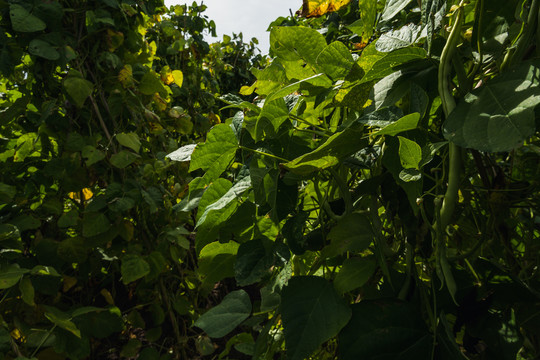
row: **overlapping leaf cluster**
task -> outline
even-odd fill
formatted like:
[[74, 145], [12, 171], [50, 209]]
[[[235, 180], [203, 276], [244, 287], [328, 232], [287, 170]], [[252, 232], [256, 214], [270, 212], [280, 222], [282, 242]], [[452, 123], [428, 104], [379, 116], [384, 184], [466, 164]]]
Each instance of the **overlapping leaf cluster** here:
[[222, 338], [258, 359], [272, 359], [280, 353], [290, 359], [316, 358], [363, 359], [521, 359], [538, 357], [540, 349], [537, 334], [539, 290], [538, 271], [538, 169], [537, 104], [540, 66], [537, 35], [538, 1], [413, 1], [389, 0], [385, 2], [360, 1], [319, 19], [278, 19], [272, 26], [270, 37], [272, 61], [266, 68], [252, 70], [257, 79], [245, 92], [258, 95], [252, 103], [230, 96], [221, 97], [236, 114], [210, 130], [204, 143], [182, 147], [169, 157], [187, 165], [194, 176], [188, 192], [174, 210], [184, 213], [196, 210], [195, 245], [199, 258], [199, 272], [210, 285], [234, 282], [237, 287], [218, 305], [200, 317], [194, 324], [217, 341]]
[[[224, 81], [232, 65], [239, 74], [265, 59], [254, 56], [255, 44], [219, 42], [211, 46], [203, 39], [203, 31], [215, 31], [215, 25], [203, 15], [205, 5], [164, 7], [163, 1], [23, 1], [0, 1], [0, 354], [1, 359], [26, 358], [53, 359], [120, 358], [160, 359], [197, 357], [207, 340], [188, 328], [213, 299], [202, 289], [190, 243], [191, 219], [172, 210], [188, 182], [187, 168], [172, 166], [166, 155], [184, 143], [195, 141], [221, 118], [215, 94], [236, 90], [247, 82]], [[215, 54], [226, 50], [230, 57], [223, 59]], [[242, 59], [237, 64], [229, 64], [231, 58]]]

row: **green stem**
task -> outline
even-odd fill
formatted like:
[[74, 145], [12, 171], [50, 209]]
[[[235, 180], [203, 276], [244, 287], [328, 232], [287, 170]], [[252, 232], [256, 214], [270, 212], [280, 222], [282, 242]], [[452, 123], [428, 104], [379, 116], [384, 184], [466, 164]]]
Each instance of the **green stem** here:
[[523, 26], [523, 30], [514, 48], [509, 50], [501, 66], [501, 72], [516, 65], [523, 57], [531, 45], [533, 37], [537, 31], [537, 21], [539, 16], [540, 0], [533, 0], [531, 5], [526, 23]]
[[337, 184], [345, 203], [345, 214], [348, 214], [352, 213], [353, 209], [353, 205], [351, 195], [349, 191], [349, 186], [348, 188], [347, 184], [338, 172], [331, 168], [329, 170], [334, 178]]
[[272, 154], [267, 153], [254, 149], [253, 149], [246, 147], [240, 145], [239, 148], [242, 150], [246, 150], [260, 155], [272, 158], [278, 160], [282, 162], [289, 162], [289, 160], [283, 158]]

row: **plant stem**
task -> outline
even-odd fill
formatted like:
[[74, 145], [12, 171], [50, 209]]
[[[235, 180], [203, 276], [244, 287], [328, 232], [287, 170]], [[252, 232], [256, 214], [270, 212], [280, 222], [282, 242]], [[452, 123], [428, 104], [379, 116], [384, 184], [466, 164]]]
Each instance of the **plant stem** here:
[[283, 158], [272, 154], [267, 153], [254, 149], [253, 149], [246, 147], [240, 145], [239, 147], [240, 149], [249, 151], [260, 155], [265, 156], [278, 160], [282, 162], [289, 162], [289, 160]]

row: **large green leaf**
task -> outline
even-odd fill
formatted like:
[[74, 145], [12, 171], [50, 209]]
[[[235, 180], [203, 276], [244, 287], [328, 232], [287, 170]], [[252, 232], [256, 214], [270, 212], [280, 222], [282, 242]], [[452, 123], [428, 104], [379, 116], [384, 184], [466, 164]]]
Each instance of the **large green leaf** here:
[[156, 93], [159, 93], [163, 95], [167, 95], [167, 92], [163, 84], [162, 84], [160, 75], [151, 70], [144, 74], [139, 84], [139, 89], [142, 94], [147, 95], [152, 95]]
[[137, 153], [139, 152], [141, 145], [141, 143], [139, 137], [136, 133], [131, 132], [129, 133], [120, 133], [116, 135], [116, 138], [119, 143], [123, 146], [127, 147], [131, 149]]
[[257, 142], [263, 139], [267, 133], [271, 136], [276, 134], [279, 128], [289, 117], [289, 111], [283, 98], [281, 97], [271, 101], [266, 101], [262, 110], [257, 118], [253, 132], [255, 136], [255, 141]]
[[339, 358], [345, 360], [369, 359], [398, 360], [429, 359], [433, 340], [426, 327], [419, 310], [413, 303], [400, 302], [395, 300], [365, 300], [352, 306], [352, 317], [350, 322], [341, 332], [339, 336]]
[[235, 265], [235, 277], [239, 286], [246, 286], [259, 281], [268, 273], [270, 268], [273, 264], [273, 254], [270, 250], [271, 242], [265, 242], [259, 239], [257, 239], [241, 244], [239, 248]]
[[66, 330], [73, 334], [79, 338], [81, 338], [81, 334], [80, 331], [75, 324], [71, 321], [72, 317], [68, 314], [59, 310], [55, 307], [43, 305], [45, 311], [44, 316], [48, 319], [53, 323], [61, 328]]
[[376, 50], [382, 52], [390, 52], [398, 49], [407, 47], [413, 45], [417, 40], [419, 36], [422, 29], [421, 27], [414, 24], [408, 24], [398, 29], [389, 31], [383, 34], [379, 38], [376, 43]]
[[135, 254], [126, 254], [122, 259], [121, 267], [122, 281], [124, 284], [128, 284], [141, 278], [145, 276], [150, 273], [150, 267], [148, 263], [140, 256]]
[[321, 277], [309, 276], [300, 276], [290, 279], [287, 286], [282, 289], [281, 310], [281, 315], [284, 329], [287, 352], [287, 358], [293, 360], [304, 360], [324, 342], [337, 335], [342, 328], [346, 325], [351, 316], [351, 310], [343, 299], [339, 297], [331, 283]]
[[226, 170], [234, 158], [238, 145], [238, 141], [233, 130], [229, 125], [223, 124], [219, 124], [211, 129], [207, 136], [207, 139], [205, 143], [197, 145], [191, 156], [190, 171], [201, 169], [208, 172], [210, 179], [218, 178], [222, 172]]
[[204, 210], [204, 212], [199, 219], [196, 225], [196, 228], [204, 223], [209, 213], [213, 211], [218, 211], [223, 209], [229, 205], [232, 202], [238, 199], [245, 191], [251, 187], [251, 177], [246, 176], [231, 187], [223, 196], [213, 203], [207, 206]]
[[82, 108], [86, 99], [93, 93], [94, 86], [91, 82], [83, 78], [79, 72], [72, 70], [70, 70], [67, 77], [64, 79], [63, 84], [64, 88], [69, 96], [73, 101], [78, 108]]
[[218, 306], [214, 307], [200, 317], [193, 325], [196, 326], [204, 330], [210, 337], [217, 338], [223, 337], [233, 330], [246, 319], [249, 317], [252, 307], [249, 295], [243, 290], [236, 290], [227, 295]]
[[395, 68], [399, 67], [407, 63], [421, 60], [426, 58], [426, 52], [423, 48], [417, 47], [407, 47], [390, 52], [383, 56], [375, 54], [364, 59], [360, 57], [359, 64], [366, 72], [365, 76], [362, 78], [362, 82], [368, 82], [383, 78], [393, 73]]
[[413, 113], [405, 116], [401, 118], [395, 122], [391, 123], [380, 130], [374, 133], [373, 135], [389, 135], [394, 136], [402, 132], [410, 130], [416, 129], [420, 120], [420, 113]]
[[538, 88], [540, 81], [540, 61], [535, 61], [524, 65], [503, 74], [486, 83], [484, 86], [469, 93], [464, 98], [450, 114], [443, 126], [443, 131], [445, 138], [462, 147], [491, 152], [508, 151], [522, 144], [524, 140], [536, 132], [535, 115], [535, 108], [540, 102], [540, 92]]
[[228, 277], [235, 277], [234, 266], [237, 253], [240, 245], [234, 241], [230, 241], [226, 243], [213, 242], [207, 245], [201, 250], [198, 258], [199, 260], [199, 265], [198, 272], [205, 277], [204, 282], [212, 284]]
[[375, 271], [376, 267], [376, 260], [372, 257], [364, 257], [362, 258], [356, 257], [354, 258], [350, 258], [345, 260], [341, 269], [334, 280], [334, 287], [338, 293], [344, 293], [355, 289], [364, 285], [368, 281]]
[[44, 58], [48, 60], [57, 60], [61, 57], [59, 53], [52, 45], [45, 41], [39, 39], [35, 39], [30, 42], [29, 47], [30, 54], [38, 56]]
[[46, 23], [39, 18], [32, 14], [24, 7], [18, 4], [11, 4], [10, 7], [10, 17], [13, 29], [14, 30], [20, 32], [35, 32], [44, 30], [46, 27]]
[[348, 48], [340, 41], [335, 41], [324, 48], [318, 56], [317, 59], [318, 68], [333, 80], [343, 79], [349, 72], [354, 64], [354, 60]]
[[399, 136], [399, 155], [402, 167], [405, 169], [419, 169], [419, 165], [422, 160], [422, 148], [415, 142], [406, 138]]
[[198, 204], [198, 210], [196, 216], [197, 222], [203, 214], [207, 206], [217, 201], [227, 193], [232, 187], [232, 183], [228, 180], [224, 178], [218, 178], [209, 184], [205, 190]]
[[369, 219], [365, 215], [358, 213], [352, 213], [340, 219], [336, 226], [333, 227], [328, 234], [327, 237], [332, 242], [322, 250], [325, 257], [333, 257], [344, 253], [348, 251], [354, 251], [359, 252], [365, 250], [371, 243], [375, 236]]
[[125, 168], [134, 162], [140, 157], [139, 155], [127, 150], [123, 150], [111, 156], [110, 161], [112, 165], [120, 169], [124, 169]]
[[14, 264], [6, 268], [0, 269], [0, 289], [6, 289], [13, 286], [19, 282], [23, 275], [30, 271], [27, 269], [21, 269], [18, 265]]
[[279, 58], [288, 61], [302, 60], [311, 65], [316, 65], [317, 56], [326, 46], [326, 42], [324, 38], [319, 32], [314, 29], [306, 27], [278, 27], [272, 28], [270, 35], [270, 45], [272, 53]]
[[191, 156], [197, 144], [187, 144], [189, 145], [185, 145], [178, 149], [166, 155], [166, 157], [172, 160], [173, 161], [183, 162], [184, 161], [189, 161], [191, 160]]
[[110, 223], [106, 215], [102, 213], [96, 212], [89, 212], [84, 214], [83, 221], [83, 230], [82, 232], [84, 237], [91, 237], [99, 235], [104, 233], [110, 229]]
[[382, 21], [386, 21], [390, 20], [396, 16], [401, 10], [405, 9], [412, 0], [387, 0], [385, 6], [384, 11], [383, 11], [381, 19]]
[[323, 144], [313, 151], [303, 155], [287, 163], [283, 164], [283, 167], [295, 173], [302, 175], [306, 175], [336, 165], [341, 160], [365, 146], [365, 142], [361, 140], [363, 132], [363, 125], [356, 123], [346, 129], [331, 136]]

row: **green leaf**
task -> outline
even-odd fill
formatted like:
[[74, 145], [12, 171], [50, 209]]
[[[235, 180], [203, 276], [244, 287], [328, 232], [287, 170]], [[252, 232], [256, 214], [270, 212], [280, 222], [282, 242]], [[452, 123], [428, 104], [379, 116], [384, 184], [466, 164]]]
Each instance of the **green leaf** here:
[[[257, 142], [263, 139], [266, 134], [264, 133], [270, 133], [270, 135], [275, 135], [278, 131], [279, 127], [289, 118], [289, 111], [283, 97], [278, 98], [270, 101], [266, 101], [257, 119], [254, 130], [255, 140]], [[268, 124], [270, 129], [268, 132], [263, 124]]]
[[341, 269], [334, 280], [334, 286], [337, 292], [341, 294], [351, 291], [364, 285], [374, 273], [376, 269], [376, 262], [373, 256], [369, 257], [365, 257], [361, 258], [357, 257], [351, 258], [345, 260]]
[[281, 166], [297, 174], [306, 175], [331, 167], [339, 163], [339, 161], [352, 154], [367, 145], [361, 138], [363, 134], [363, 127], [359, 124], [354, 124], [344, 130], [335, 134], [328, 138], [326, 142], [313, 151], [303, 155]]
[[407, 47], [413, 45], [417, 40], [423, 27], [413, 24], [407, 24], [399, 29], [391, 30], [387, 32], [382, 34], [377, 40], [376, 45], [376, 50], [382, 52], [390, 52], [398, 49]]
[[272, 243], [268, 244], [259, 239], [249, 241], [240, 245], [237, 255], [235, 265], [235, 277], [239, 286], [245, 286], [250, 285], [259, 281], [266, 275], [268, 274], [270, 268], [273, 264], [273, 254], [268, 249]]
[[65, 260], [70, 263], [80, 263], [84, 262], [87, 258], [88, 250], [84, 243], [84, 240], [80, 237], [71, 237], [64, 240], [58, 244], [57, 252], [60, 258]]
[[193, 325], [202, 329], [211, 337], [216, 338], [220, 338], [226, 335], [236, 328], [240, 324], [249, 317], [252, 307], [249, 295], [243, 290], [237, 290], [228, 294], [219, 305], [211, 309], [200, 317]]
[[126, 285], [143, 277], [150, 273], [150, 266], [141, 256], [133, 254], [126, 254], [122, 259], [121, 268], [122, 282]]
[[232, 128], [226, 124], [219, 124], [211, 129], [207, 136], [206, 142], [202, 144], [198, 144], [192, 154], [189, 171], [193, 171], [201, 169], [209, 173], [210, 180], [217, 178], [226, 170], [234, 159], [239, 144]]
[[407, 182], [417, 181], [421, 179], [422, 178], [422, 174], [419, 170], [412, 168], [406, 168], [408, 169], [404, 169], [399, 173], [399, 177], [402, 181]]
[[60, 57], [60, 55], [56, 49], [52, 45], [45, 41], [37, 39], [35, 39], [30, 42], [29, 46], [29, 50], [30, 54], [38, 56], [44, 58], [48, 60], [58, 60]]
[[72, 70], [71, 69], [67, 76], [63, 81], [63, 85], [66, 92], [73, 101], [74, 105], [78, 107], [78, 108], [82, 108], [86, 99], [93, 93], [94, 86], [91, 82], [83, 78], [79, 72]]
[[10, 17], [13, 29], [14, 30], [20, 32], [35, 32], [44, 30], [47, 27], [44, 21], [32, 14], [24, 7], [20, 5], [16, 4], [10, 4]]
[[28, 273], [30, 271], [27, 269], [21, 269], [17, 264], [13, 264], [6, 268], [2, 268], [0, 271], [0, 289], [6, 289], [11, 287], [18, 283], [24, 274]]
[[139, 152], [141, 145], [141, 143], [139, 137], [136, 133], [130, 132], [132, 133], [120, 133], [116, 135], [116, 139], [121, 145], [131, 149], [137, 153]]
[[351, 316], [351, 311], [343, 299], [339, 297], [331, 283], [321, 277], [307, 276], [298, 276], [290, 279], [288, 285], [282, 289], [281, 312], [287, 350], [287, 358], [293, 360], [304, 360], [323, 343], [337, 335], [342, 328], [346, 325]]
[[83, 219], [83, 230], [82, 232], [84, 237], [91, 237], [99, 235], [104, 233], [109, 230], [111, 225], [107, 217], [103, 213], [95, 212], [89, 212], [84, 214]]
[[205, 282], [210, 283], [214, 283], [228, 277], [234, 277], [234, 262], [239, 248], [239, 244], [233, 241], [226, 243], [213, 242], [207, 245], [200, 251], [199, 258], [199, 265], [198, 272], [205, 276]]
[[363, 300], [362, 302], [352, 305], [352, 318], [345, 328], [340, 332], [338, 345], [339, 358], [345, 360], [370, 359], [401, 359], [405, 360], [412, 359], [429, 359], [433, 340], [426, 327], [419, 310], [414, 303], [404, 302], [393, 300]]
[[402, 167], [406, 169], [415, 169], [419, 170], [419, 165], [422, 160], [422, 148], [415, 142], [406, 138], [399, 136], [399, 155]]
[[43, 305], [45, 309], [44, 316], [57, 326], [63, 329], [68, 331], [77, 337], [81, 339], [81, 335], [80, 331], [77, 327], [71, 320], [72, 319], [70, 315], [66, 313], [61, 311], [55, 307]]
[[395, 122], [390, 124], [386, 126], [382, 129], [374, 133], [373, 132], [373, 136], [382, 135], [389, 135], [394, 136], [402, 132], [412, 130], [417, 128], [420, 117], [420, 113], [413, 113], [405, 116], [401, 118]]
[[443, 133], [446, 139], [462, 147], [475, 149], [481, 151], [492, 152], [509, 151], [523, 143], [526, 138], [534, 134], [536, 129], [534, 108], [540, 103], [540, 92], [538, 86], [540, 82], [540, 62], [537, 60], [505, 73], [491, 80], [481, 87], [467, 94], [464, 98], [450, 114], [443, 126]]
[[3, 183], [0, 183], [0, 202], [7, 203], [11, 202], [17, 193], [16, 187], [14, 186]]
[[318, 55], [326, 46], [326, 42], [324, 38], [319, 32], [312, 28], [295, 26], [293, 27], [283, 27], [277, 26], [272, 28], [270, 35], [270, 42], [271, 52], [278, 58], [288, 61], [302, 60], [311, 65], [315, 65]]
[[151, 70], [144, 74], [139, 84], [139, 90], [142, 94], [147, 95], [154, 95], [155, 93], [159, 93], [163, 95], [167, 95], [167, 92], [161, 81], [161, 76], [152, 70]]
[[192, 154], [197, 144], [188, 144], [190, 145], [186, 145], [165, 156], [173, 161], [182, 162], [186, 161], [190, 161], [191, 159]]
[[413, 0], [388, 0], [386, 2], [384, 10], [382, 14], [381, 21], [387, 21], [393, 19], [399, 12], [407, 7], [412, 1]]
[[366, 216], [359, 213], [352, 213], [339, 220], [336, 226], [331, 229], [327, 236], [331, 241], [330, 245], [329, 245], [322, 250], [325, 257], [333, 257], [344, 253], [350, 251], [360, 252], [368, 248], [375, 236], [371, 224]]
[[[368, 82], [383, 78], [395, 72], [395, 68], [399, 67], [407, 63], [421, 60], [426, 58], [426, 52], [423, 48], [415, 47], [407, 47], [390, 52], [383, 56], [378, 55], [368, 56], [363, 60], [363, 55], [359, 61], [359, 65], [367, 72], [361, 81], [364, 82]], [[373, 63], [370, 58], [375, 58]]]
[[324, 73], [334, 80], [343, 79], [350, 71], [354, 64], [354, 60], [348, 48], [340, 41], [335, 41], [324, 48], [318, 56], [317, 59], [318, 68]]
[[20, 280], [19, 284], [19, 288], [21, 292], [21, 297], [25, 303], [31, 306], [34, 306], [35, 304], [34, 300], [35, 292], [32, 282], [29, 277], [24, 277]]
[[247, 189], [251, 188], [251, 178], [248, 176], [246, 176], [231, 187], [223, 196], [213, 203], [209, 205], [205, 208], [203, 213], [197, 222], [196, 228], [203, 224], [210, 212], [214, 211], [218, 211], [223, 209], [227, 207], [230, 203], [238, 199]]
[[90, 166], [104, 159], [106, 155], [103, 151], [99, 150], [92, 146], [87, 145], [89, 146], [85, 146], [82, 150], [82, 155], [86, 160], [85, 162], [87, 166]]
[[140, 156], [130, 151], [124, 150], [122, 150], [116, 154], [112, 155], [110, 159], [111, 164], [116, 167], [122, 169], [126, 168], [128, 166], [137, 160]]

